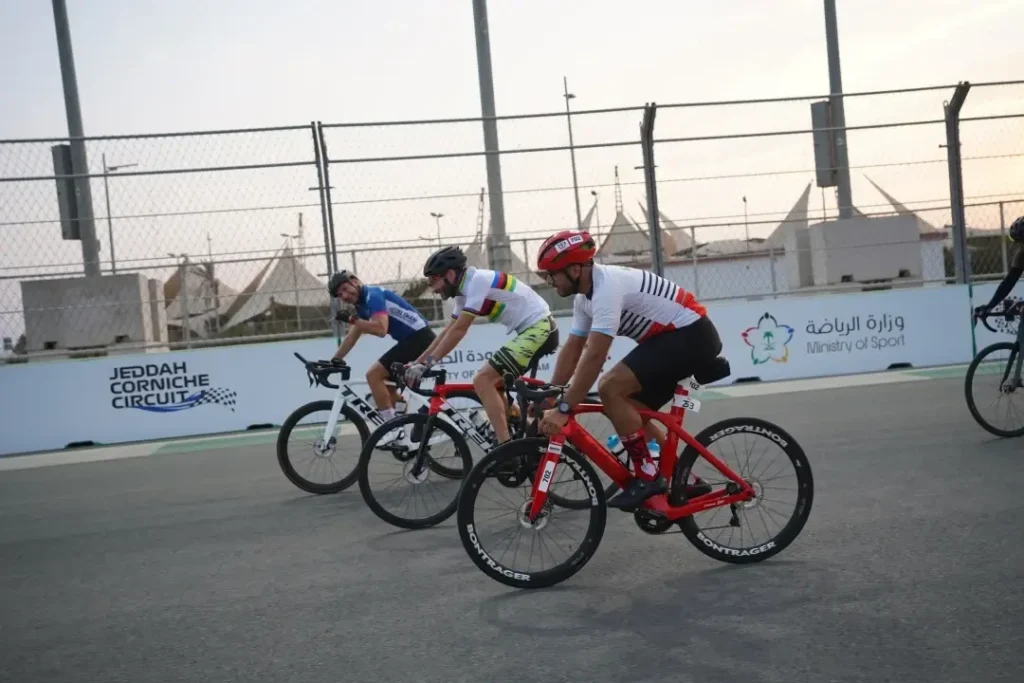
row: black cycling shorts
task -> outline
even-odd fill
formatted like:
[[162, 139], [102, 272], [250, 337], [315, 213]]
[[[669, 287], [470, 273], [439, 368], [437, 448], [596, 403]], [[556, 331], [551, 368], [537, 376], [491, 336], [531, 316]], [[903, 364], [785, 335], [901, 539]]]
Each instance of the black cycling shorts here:
[[437, 337], [430, 327], [425, 327], [408, 336], [395, 344], [384, 353], [377, 361], [389, 372], [391, 364], [398, 362], [407, 364], [415, 360], [427, 350]]
[[634, 373], [642, 388], [632, 398], [655, 410], [659, 410], [672, 400], [678, 382], [691, 376], [721, 353], [723, 346], [716, 328], [708, 317], [703, 317], [690, 325], [657, 335], [640, 343], [620, 361]]

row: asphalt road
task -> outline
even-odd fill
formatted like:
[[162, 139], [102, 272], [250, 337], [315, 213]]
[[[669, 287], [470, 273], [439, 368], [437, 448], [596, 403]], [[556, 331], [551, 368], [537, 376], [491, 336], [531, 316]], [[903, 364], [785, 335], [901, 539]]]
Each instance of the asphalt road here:
[[1024, 495], [1024, 441], [996, 441], [972, 422], [962, 399], [961, 380], [951, 379], [708, 402], [691, 427], [730, 415], [751, 414], [779, 422], [804, 446], [812, 464], [817, 490], [811, 518], [800, 538], [781, 555], [757, 566], [721, 566], [697, 552], [680, 534], [647, 537], [622, 513], [610, 510], [608, 530], [596, 557], [570, 581], [547, 591], [517, 591], [495, 583], [476, 569], [460, 546], [453, 519], [431, 530], [407, 532], [388, 527], [365, 508], [356, 486], [336, 496], [313, 497], [291, 486], [280, 473], [271, 446], [254, 446], [0, 473], [0, 585], [0, 680], [23, 682], [275, 681], [610, 682], [943, 682], [1021, 681], [1024, 668]]

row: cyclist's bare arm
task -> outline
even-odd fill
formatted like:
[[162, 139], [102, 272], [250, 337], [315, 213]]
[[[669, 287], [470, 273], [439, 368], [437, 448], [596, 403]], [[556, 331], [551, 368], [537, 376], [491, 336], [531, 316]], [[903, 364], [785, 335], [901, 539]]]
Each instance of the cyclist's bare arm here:
[[436, 334], [435, 338], [425, 351], [414, 361], [417, 363], [423, 362], [428, 356], [433, 357], [433, 352], [443, 340], [449, 330], [453, 325], [455, 321], [451, 320]]
[[586, 338], [575, 334], [570, 334], [558, 354], [552, 376], [551, 383], [555, 385], [566, 385], [571, 378], [577, 366], [586, 344]]
[[455, 349], [465, 336], [472, 324], [476, 316], [471, 313], [463, 311], [458, 318], [448, 325], [442, 334], [421, 358], [420, 361], [428, 356], [436, 361], [442, 359]]
[[332, 358], [341, 360], [349, 353], [362, 334], [361, 330], [354, 324], [349, 326], [349, 330]]
[[369, 320], [356, 319], [352, 321], [352, 327], [357, 328], [362, 332], [383, 338], [387, 334], [389, 325], [389, 317], [385, 311], [375, 315]]
[[591, 331], [586, 341], [582, 356], [577, 366], [564, 400], [572, 406], [584, 401], [601, 372], [614, 338], [601, 332]]

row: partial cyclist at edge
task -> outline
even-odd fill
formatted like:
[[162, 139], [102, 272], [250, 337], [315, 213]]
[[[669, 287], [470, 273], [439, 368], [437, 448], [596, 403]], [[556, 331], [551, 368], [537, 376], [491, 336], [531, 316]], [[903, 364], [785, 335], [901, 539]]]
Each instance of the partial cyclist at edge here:
[[507, 405], [499, 389], [505, 372], [518, 377], [528, 372], [541, 358], [557, 349], [559, 342], [558, 330], [547, 302], [531, 288], [512, 275], [504, 272], [468, 266], [466, 256], [458, 246], [447, 246], [432, 254], [425, 263], [423, 273], [431, 290], [445, 299], [454, 299], [452, 319], [426, 351], [406, 370], [405, 381], [410, 386], [415, 385], [432, 366], [452, 352], [460, 343], [473, 323], [479, 318], [505, 325], [507, 332], [516, 336], [493, 352], [474, 376], [473, 386], [494, 430], [498, 445], [509, 440]]
[[1009, 239], [1017, 245], [1016, 249], [1006, 275], [996, 289], [990, 301], [975, 308], [975, 315], [983, 315], [989, 312], [1005, 298], [1013, 289], [1024, 272], [1024, 215], [1016, 219], [1009, 228], [1008, 235]]
[[[395, 292], [382, 287], [365, 285], [350, 271], [342, 270], [331, 276], [328, 285], [329, 294], [354, 307], [353, 312], [341, 311], [336, 316], [337, 320], [350, 324], [350, 329], [332, 358], [342, 361], [364, 333], [379, 337], [391, 336], [396, 342], [367, 370], [366, 378], [378, 410], [386, 423], [395, 417], [395, 406], [402, 399], [397, 389], [386, 384], [392, 363], [408, 363], [416, 359], [429, 348], [436, 338], [425, 317], [415, 308]], [[400, 436], [397, 430], [381, 441], [382, 445]]]
[[[717, 358], [723, 347], [718, 332], [704, 308], [692, 294], [672, 282], [646, 270], [593, 263], [597, 246], [588, 231], [562, 231], [545, 240], [538, 252], [538, 270], [562, 297], [574, 296], [572, 328], [556, 360], [551, 384], [569, 385], [556, 409], [546, 412], [539, 429], [551, 437], [566, 425], [571, 408], [584, 400], [601, 371], [616, 335], [636, 340], [637, 346], [602, 376], [597, 389], [605, 410], [632, 462], [635, 476], [626, 487], [606, 501], [608, 506], [628, 511], [634, 510], [648, 498], [664, 491], [665, 484], [647, 447], [645, 431], [661, 444], [665, 438], [659, 427], [642, 419], [637, 408], [659, 410], [673, 398], [677, 384]], [[688, 497], [711, 491], [705, 482], [698, 479], [687, 491]]]

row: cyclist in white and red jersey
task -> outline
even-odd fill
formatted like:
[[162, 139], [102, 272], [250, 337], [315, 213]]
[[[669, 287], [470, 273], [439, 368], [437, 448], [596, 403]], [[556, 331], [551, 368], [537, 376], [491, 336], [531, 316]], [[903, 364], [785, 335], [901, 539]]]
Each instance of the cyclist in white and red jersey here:
[[[609, 507], [633, 510], [646, 499], [662, 491], [664, 485], [646, 445], [644, 422], [637, 407], [658, 410], [671, 400], [678, 382], [692, 375], [701, 366], [715, 359], [722, 350], [721, 340], [704, 307], [689, 292], [670, 281], [648, 271], [593, 263], [596, 245], [588, 232], [562, 231], [545, 241], [538, 252], [538, 269], [563, 298], [575, 294], [572, 329], [557, 359], [551, 382], [557, 384], [571, 383], [559, 405], [542, 419], [541, 428], [545, 434], [554, 435], [565, 425], [570, 408], [584, 399], [597, 378], [616, 335], [634, 339], [638, 344], [618, 363], [602, 375], [597, 388], [606, 412], [632, 461], [636, 475], [625, 489], [608, 500]], [[648, 432], [656, 429], [649, 423]]]

